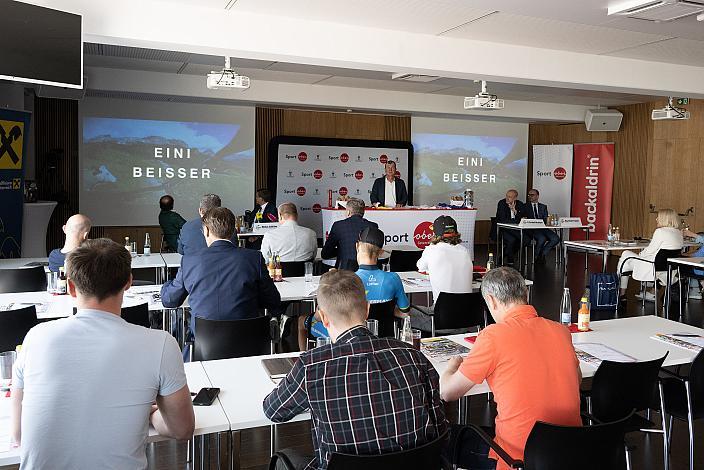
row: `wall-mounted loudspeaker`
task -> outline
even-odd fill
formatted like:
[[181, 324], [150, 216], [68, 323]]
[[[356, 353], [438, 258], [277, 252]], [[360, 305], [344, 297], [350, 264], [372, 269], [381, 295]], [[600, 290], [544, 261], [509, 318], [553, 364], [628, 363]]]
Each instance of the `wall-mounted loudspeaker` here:
[[616, 110], [606, 109], [596, 109], [594, 110], [587, 110], [585, 116], [585, 123], [587, 131], [619, 131], [623, 116], [622, 113]]

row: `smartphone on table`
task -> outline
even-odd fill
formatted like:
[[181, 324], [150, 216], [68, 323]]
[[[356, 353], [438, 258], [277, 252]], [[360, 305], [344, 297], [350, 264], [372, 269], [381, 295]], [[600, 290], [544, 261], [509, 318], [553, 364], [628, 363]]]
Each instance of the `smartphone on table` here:
[[215, 400], [220, 392], [220, 388], [201, 388], [194, 398], [193, 403], [194, 406], [210, 406]]

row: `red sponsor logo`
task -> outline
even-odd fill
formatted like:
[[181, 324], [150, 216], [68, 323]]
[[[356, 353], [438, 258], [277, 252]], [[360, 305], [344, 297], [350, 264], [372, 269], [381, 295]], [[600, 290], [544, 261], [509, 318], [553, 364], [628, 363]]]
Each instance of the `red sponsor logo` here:
[[314, 213], [318, 213], [321, 212], [321, 205], [316, 203], [312, 206], [312, 210]]
[[340, 156], [340, 161], [344, 163], [348, 162], [349, 160], [349, 155], [346, 153], [342, 153]]
[[354, 175], [356, 179], [360, 180], [363, 179], [364, 175], [362, 171], [361, 170], [357, 170]]
[[395, 173], [395, 178], [400, 178], [401, 174], [400, 175], [400, 171], [396, 170]]
[[434, 235], [432, 228], [432, 223], [427, 221], [421, 223], [415, 228], [413, 237], [415, 245], [419, 248], [423, 249], [429, 245]]
[[344, 186], [340, 188], [339, 191], [338, 190], [340, 196], [344, 196], [348, 194], [348, 189]]
[[299, 161], [304, 162], [307, 160], [307, 156], [306, 152], [300, 152], [298, 155], [298, 157]]
[[316, 179], [321, 179], [323, 175], [323, 173], [321, 170], [317, 169], [316, 169], [313, 174], [313, 177]]
[[380, 154], [379, 160], [381, 164], [386, 164], [388, 160], [388, 156], [384, 154], [382, 154], [381, 156]]
[[565, 168], [561, 167], [558, 167], [553, 170], [553, 176], [558, 180], [563, 180], [566, 176], [566, 172]]
[[306, 194], [306, 190], [304, 186], [303, 188], [302, 186], [297, 188], [296, 193], [299, 196], [303, 196]]

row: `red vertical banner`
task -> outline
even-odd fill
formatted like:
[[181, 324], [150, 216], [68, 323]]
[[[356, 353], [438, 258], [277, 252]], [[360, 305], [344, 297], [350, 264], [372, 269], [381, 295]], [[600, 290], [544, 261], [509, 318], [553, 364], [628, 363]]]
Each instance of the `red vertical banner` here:
[[[583, 223], [589, 226], [589, 238], [594, 239], [605, 239], [610, 221], [612, 198], [614, 163], [614, 143], [602, 143], [600, 144], [574, 144], [574, 151], [571, 213], [572, 217], [580, 217]], [[585, 239], [587, 235], [581, 230], [572, 229], [569, 239], [576, 240]]]

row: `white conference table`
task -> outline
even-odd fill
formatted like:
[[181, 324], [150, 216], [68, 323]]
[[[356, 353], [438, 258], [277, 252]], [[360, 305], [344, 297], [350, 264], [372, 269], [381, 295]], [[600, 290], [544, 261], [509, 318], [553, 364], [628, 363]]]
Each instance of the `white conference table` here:
[[[588, 267], [588, 260], [587, 258], [589, 254], [601, 254], [602, 258], [602, 272], [606, 272], [606, 267], [608, 255], [613, 252], [618, 252], [627, 250], [636, 251], [641, 251], [649, 245], [650, 240], [624, 240], [616, 242], [610, 242], [606, 240], [591, 240], [571, 241], [564, 241], [565, 251], [565, 258], [568, 250], [585, 252], [585, 271]], [[700, 246], [699, 244], [689, 241], [684, 241], [683, 250]]]
[[[560, 252], [563, 253], [564, 230], [575, 229], [584, 230], [588, 239], [589, 235], [588, 225], [562, 224], [548, 226], [522, 225], [518, 223], [497, 223], [497, 237], [497, 255], [501, 252], [501, 263], [503, 266], [503, 248], [502, 237], [499, 235], [502, 228], [506, 230], [515, 230], [519, 231], [519, 266], [522, 270], [523, 234], [524, 231], [549, 229], [555, 231], [559, 234], [560, 246]], [[563, 261], [566, 261], [566, 255], [563, 255]]]
[[[668, 266], [667, 279], [667, 285], [671, 285], [672, 275], [672, 270], [674, 264], [678, 269], [678, 275], [679, 273], [679, 267], [683, 266], [687, 266], [698, 269], [704, 270], [704, 257], [684, 257], [682, 258], [668, 258], [667, 261]], [[667, 289], [664, 307], [664, 317], [669, 318], [669, 312], [671, 300], [669, 289]], [[683, 315], [682, 308], [682, 301], [680, 300], [679, 305], [679, 317], [681, 320]], [[681, 286], [681, 277], [678, 276], [679, 281]], [[681, 299], [682, 292], [680, 290], [680, 299]]]
[[[211, 406], [194, 406], [195, 418], [195, 427], [194, 436], [200, 436], [229, 431], [230, 423], [218, 397]], [[0, 466], [20, 464], [20, 448], [11, 448], [8, 452], [1, 451], [6, 448], [9, 441], [9, 434], [4, 434], [4, 429], [9, 431], [10, 423], [10, 399], [3, 393], [0, 397], [0, 438], [5, 440], [0, 441]], [[201, 362], [192, 362], [184, 364], [188, 387], [191, 392], [196, 393], [202, 388], [213, 386]], [[153, 442], [169, 439], [158, 434], [154, 428], [150, 426], [147, 442]]]

